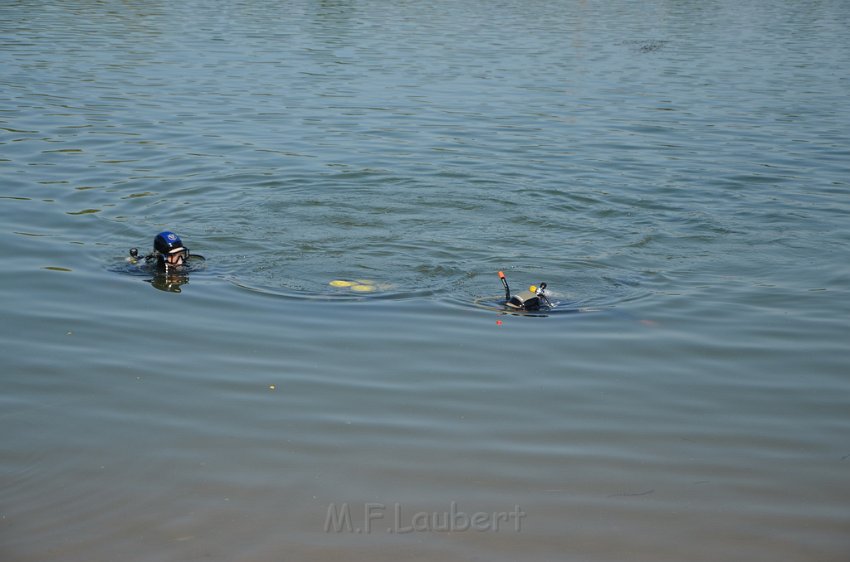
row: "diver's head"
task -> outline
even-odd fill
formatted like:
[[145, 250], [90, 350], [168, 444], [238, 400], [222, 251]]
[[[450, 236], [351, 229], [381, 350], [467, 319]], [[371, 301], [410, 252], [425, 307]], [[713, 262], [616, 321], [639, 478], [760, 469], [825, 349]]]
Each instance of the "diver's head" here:
[[505, 289], [505, 300], [504, 304], [511, 309], [524, 310], [538, 310], [542, 307], [552, 308], [554, 306], [548, 298], [547, 287], [547, 283], [540, 283], [540, 286], [533, 285], [529, 287], [528, 291], [523, 291], [517, 294], [511, 294], [505, 275], [502, 271], [498, 271], [499, 276]]
[[175, 233], [168, 231], [163, 231], [156, 236], [154, 240], [154, 252], [159, 256], [159, 260], [162, 265], [169, 266], [176, 266], [183, 265], [188, 257], [189, 251], [183, 244], [180, 238]]

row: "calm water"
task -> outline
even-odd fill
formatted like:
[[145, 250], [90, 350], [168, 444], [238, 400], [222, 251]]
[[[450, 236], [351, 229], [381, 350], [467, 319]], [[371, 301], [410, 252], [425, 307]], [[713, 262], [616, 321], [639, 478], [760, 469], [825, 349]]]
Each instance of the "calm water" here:
[[[850, 4], [840, 0], [818, 2], [562, 1], [549, 2], [216, 1], [6, 1], [0, 7], [0, 309], [3, 314], [0, 367], [0, 556], [4, 561], [563, 560], [590, 561], [847, 560], [850, 552], [850, 103]], [[131, 245], [146, 249], [163, 228], [176, 230], [192, 250], [207, 256], [206, 268], [170, 285], [132, 272], [123, 259]], [[559, 304], [548, 317], [504, 315], [497, 306], [502, 268], [516, 289], [546, 280]], [[374, 291], [361, 293], [329, 286], [332, 279], [367, 280]]]

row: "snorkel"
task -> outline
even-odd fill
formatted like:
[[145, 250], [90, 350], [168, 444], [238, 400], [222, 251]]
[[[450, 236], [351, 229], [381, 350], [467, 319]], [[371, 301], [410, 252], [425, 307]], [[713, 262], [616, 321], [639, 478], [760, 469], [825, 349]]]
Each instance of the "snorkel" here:
[[508, 301], [511, 299], [510, 289], [505, 275], [502, 271], [499, 271], [498, 274], [501, 281], [505, 289], [505, 300]]

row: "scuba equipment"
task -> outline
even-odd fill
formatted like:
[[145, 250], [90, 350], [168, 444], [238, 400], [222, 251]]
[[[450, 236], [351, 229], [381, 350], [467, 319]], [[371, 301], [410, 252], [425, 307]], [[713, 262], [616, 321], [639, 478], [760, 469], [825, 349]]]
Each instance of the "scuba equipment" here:
[[[189, 249], [184, 246], [180, 238], [174, 233], [170, 231], [163, 231], [156, 236], [154, 240], [154, 247], [152, 252], [143, 257], [145, 265], [154, 264], [159, 269], [169, 269], [186, 265], [191, 259], [204, 261], [204, 257], [199, 255], [191, 255]], [[129, 261], [136, 264], [139, 260], [139, 253], [137, 248], [132, 248], [128, 251], [130, 256]]]
[[538, 310], [542, 307], [552, 308], [553, 306], [545, 292], [547, 285], [545, 282], [541, 282], [539, 286], [531, 285], [528, 290], [512, 295], [504, 273], [500, 270], [498, 274], [505, 289], [505, 305], [510, 308], [518, 310]]
[[167, 266], [177, 266], [184, 265], [189, 256], [189, 252], [188, 248], [182, 247], [180, 248], [176, 248], [165, 254], [160, 254], [159, 257], [162, 258], [162, 262]]

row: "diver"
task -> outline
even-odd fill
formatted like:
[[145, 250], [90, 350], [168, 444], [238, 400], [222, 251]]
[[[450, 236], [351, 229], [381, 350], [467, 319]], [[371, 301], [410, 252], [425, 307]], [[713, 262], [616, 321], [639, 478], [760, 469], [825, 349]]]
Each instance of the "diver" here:
[[547, 296], [546, 289], [547, 285], [544, 281], [537, 286], [532, 285], [528, 290], [512, 295], [504, 273], [500, 270], [498, 274], [505, 289], [505, 306], [515, 310], [534, 311], [544, 309], [553, 308], [554, 306]]
[[177, 293], [181, 292], [181, 286], [189, 283], [189, 273], [203, 269], [205, 262], [205, 258], [197, 254], [191, 254], [178, 235], [170, 231], [163, 231], [154, 237], [153, 250], [142, 258], [137, 248], [131, 248], [127, 260], [132, 267], [130, 271], [150, 277], [147, 281], [155, 288], [163, 291]]
[[[196, 254], [191, 254], [188, 248], [184, 246], [179, 236], [170, 231], [163, 231], [154, 237], [153, 251], [142, 258], [145, 266], [155, 267], [158, 272], [173, 272], [183, 270], [190, 265], [190, 261], [201, 262], [205, 260], [203, 256]], [[129, 252], [131, 264], [140, 261], [138, 248], [130, 248]]]

